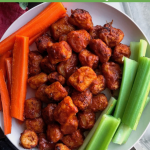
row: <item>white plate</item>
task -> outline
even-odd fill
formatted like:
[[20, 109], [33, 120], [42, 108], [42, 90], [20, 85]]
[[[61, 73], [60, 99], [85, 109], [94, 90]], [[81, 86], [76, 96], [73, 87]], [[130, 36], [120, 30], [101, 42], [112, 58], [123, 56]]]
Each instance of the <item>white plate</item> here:
[[[123, 43], [129, 45], [131, 41], [138, 41], [141, 39], [145, 39], [146, 41], [146, 38], [142, 32], [135, 23], [124, 14], [117, 10], [103, 3], [63, 3], [67, 10], [69, 15], [71, 9], [81, 8], [87, 10], [91, 14], [93, 21], [94, 25], [102, 25], [112, 20], [114, 21], [113, 26], [117, 28], [119, 28], [124, 32], [125, 36], [122, 42]], [[150, 103], [145, 109], [141, 118], [140, 122], [136, 131], [133, 131], [127, 143], [123, 145], [122, 146], [111, 143], [109, 146], [108, 150], [127, 150], [132, 147], [134, 143], [138, 140], [145, 130], [150, 120], [149, 113], [150, 115]], [[14, 32], [25, 24], [30, 20], [33, 18], [46, 7], [49, 3], [44, 3], [30, 10], [24, 14], [13, 23], [5, 33], [2, 38], [1, 40], [5, 39], [8, 36]], [[10, 140], [19, 150], [23, 150], [23, 149], [19, 144], [20, 133], [24, 130], [24, 125], [20, 125], [15, 119], [13, 119], [12, 124], [12, 132], [11, 134], [7, 136]], [[34, 96], [33, 89], [32, 91], [29, 87], [28, 89], [27, 98]], [[3, 129], [3, 120], [2, 113], [0, 113], [0, 120], [1, 126]], [[35, 48], [34, 44], [31, 48]]]

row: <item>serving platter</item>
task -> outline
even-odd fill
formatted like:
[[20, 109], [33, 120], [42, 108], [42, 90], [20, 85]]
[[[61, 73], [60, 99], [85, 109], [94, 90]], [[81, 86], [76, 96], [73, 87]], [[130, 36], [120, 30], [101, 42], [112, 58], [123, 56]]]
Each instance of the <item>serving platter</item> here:
[[[121, 29], [124, 33], [125, 36], [122, 42], [124, 44], [125, 44], [129, 45], [131, 41], [137, 41], [137, 42], [141, 39], [147, 40], [145, 36], [142, 32], [141, 30], [131, 19], [121, 12], [110, 6], [104, 3], [78, 3], [66, 2], [68, 3], [63, 3], [65, 7], [66, 9], [67, 7], [67, 12], [70, 16], [71, 9], [81, 8], [86, 10], [91, 14], [94, 25], [103, 25], [107, 22], [111, 22], [113, 19], [113, 27]], [[150, 104], [148, 104], [143, 113], [140, 122], [136, 131], [133, 131], [129, 139], [126, 144], [120, 146], [112, 143], [109, 146], [108, 150], [127, 150], [131, 148], [135, 143], [142, 135], [147, 127], [150, 121], [149, 112], [150, 114]], [[46, 7], [49, 3], [43, 3], [39, 5], [30, 10], [17, 19], [9, 28], [5, 33], [3, 36], [1, 40], [5, 39], [8, 36], [17, 30], [33, 18]], [[20, 124], [17, 120], [13, 119], [12, 124], [12, 132], [9, 136], [8, 134], [7, 136], [10, 140], [19, 150], [23, 150], [23, 149], [19, 144], [20, 133], [22, 133], [24, 129], [24, 124]], [[33, 97], [34, 97], [34, 90], [28, 87], [27, 91], [27, 95], [26, 97], [27, 99]], [[1, 112], [0, 113], [0, 124], [3, 130], [3, 116]], [[35, 50], [36, 48], [35, 44], [34, 44], [30, 46], [30, 50]], [[107, 96], [108, 100], [110, 98], [110, 94], [111, 93], [106, 90], [105, 92]]]

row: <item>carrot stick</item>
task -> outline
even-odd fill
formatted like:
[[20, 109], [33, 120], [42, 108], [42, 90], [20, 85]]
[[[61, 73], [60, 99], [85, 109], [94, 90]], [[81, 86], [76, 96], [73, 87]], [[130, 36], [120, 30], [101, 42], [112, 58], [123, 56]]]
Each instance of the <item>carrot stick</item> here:
[[4, 127], [4, 134], [6, 135], [11, 133], [11, 123], [12, 125], [11, 121], [10, 108], [10, 100], [9, 95], [6, 84], [4, 77], [3, 71], [1, 69], [0, 71], [0, 90], [2, 103], [3, 111]]
[[29, 39], [33, 37], [41, 31], [47, 28], [53, 23], [59, 19], [66, 11], [64, 7], [61, 2], [55, 2], [51, 3], [40, 13], [34, 18], [25, 25], [15, 32], [1, 42], [0, 43], [0, 55], [1, 55], [8, 51], [13, 49], [13, 47], [15, 40], [16, 35], [20, 35], [29, 37]]
[[12, 71], [11, 73], [12, 69], [12, 58], [10, 57], [11, 58], [6, 58], [5, 61], [6, 65], [7, 79], [7, 85], [10, 98], [11, 96], [11, 81]]
[[0, 56], [0, 69], [4, 70], [3, 71], [3, 73], [6, 80], [6, 69], [5, 62], [5, 58], [7, 58], [11, 56], [11, 51], [9, 51], [2, 56]]
[[24, 114], [24, 104], [26, 96], [27, 82], [28, 74], [27, 76], [28, 68], [28, 62], [29, 44], [29, 39], [28, 37], [20, 36], [16, 36], [16, 38], [13, 51], [12, 69], [12, 77], [11, 94], [11, 116], [19, 120], [23, 121], [24, 119], [23, 112]]
[[40, 32], [34, 36], [29, 39], [29, 45], [31, 45], [36, 39], [37, 38], [45, 32], [48, 31], [46, 30], [48, 29], [44, 30]]

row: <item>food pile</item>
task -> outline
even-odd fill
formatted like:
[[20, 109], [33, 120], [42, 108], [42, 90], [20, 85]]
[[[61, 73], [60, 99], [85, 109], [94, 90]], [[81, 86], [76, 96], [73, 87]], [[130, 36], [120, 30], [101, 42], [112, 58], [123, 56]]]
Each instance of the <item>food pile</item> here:
[[[124, 33], [119, 29], [112, 27], [112, 22], [108, 23], [103, 26], [97, 25], [93, 27], [92, 16], [85, 10], [81, 9], [77, 9], [71, 11], [71, 16], [67, 15], [57, 21], [50, 26], [49, 31], [38, 37], [35, 41], [38, 51], [29, 51], [29, 58], [28, 75], [29, 73], [28, 83], [31, 88], [36, 90], [35, 94], [35, 98], [30, 98], [25, 101], [25, 113], [24, 111], [26, 130], [21, 135], [20, 141], [22, 146], [25, 148], [30, 148], [35, 147], [39, 143], [39, 150], [48, 149], [72, 149], [79, 148], [82, 144], [84, 140], [84, 132], [91, 129], [94, 125], [96, 120], [96, 113], [103, 110], [107, 107], [108, 103], [107, 97], [101, 92], [108, 88], [111, 90], [116, 90], [120, 87], [121, 79], [121, 69], [120, 67], [123, 63], [123, 56], [129, 57], [131, 53], [128, 46], [120, 43], [124, 37]], [[28, 140], [29, 134], [34, 140]], [[43, 103], [47, 105], [43, 109]]]
[[[92, 17], [88, 11], [81, 9], [71, 10], [71, 16], [66, 14], [66, 10], [61, 3], [57, 3], [52, 3], [28, 23], [0, 43], [0, 91], [1, 95], [0, 110], [3, 110], [4, 128], [5, 135], [10, 134], [12, 117], [25, 122], [25, 129], [20, 136], [20, 145], [24, 148], [29, 149], [37, 147], [41, 150], [68, 150], [70, 149], [89, 150], [93, 149], [106, 150], [111, 141], [117, 144], [124, 144], [128, 139], [132, 131], [136, 129], [140, 118], [143, 111], [150, 99], [148, 95], [150, 87], [149, 81], [150, 71], [150, 60], [146, 54], [147, 48], [147, 43], [144, 39], [139, 42], [131, 42], [130, 47], [121, 43], [124, 37], [123, 31], [113, 27], [113, 21], [105, 24], [103, 26], [99, 25], [93, 26]], [[119, 94], [115, 97], [111, 97], [109, 101], [103, 91], [107, 88], [112, 93], [119, 89]], [[35, 96], [25, 100], [27, 87], [27, 83], [35, 92]], [[35, 41], [37, 49], [33, 50], [29, 50], [29, 46]], [[96, 115], [100, 116], [96, 120]], [[86, 131], [90, 132], [86, 135]], [[7, 86], [5, 81], [7, 79]]]

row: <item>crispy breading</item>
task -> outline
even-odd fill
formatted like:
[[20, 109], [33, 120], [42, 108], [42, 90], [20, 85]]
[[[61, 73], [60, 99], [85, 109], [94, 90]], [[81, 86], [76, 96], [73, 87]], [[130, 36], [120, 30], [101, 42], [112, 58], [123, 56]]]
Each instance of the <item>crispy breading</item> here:
[[30, 130], [25, 130], [22, 134], [21, 132], [20, 143], [23, 147], [27, 149], [31, 149], [37, 146], [38, 142], [38, 137], [36, 133], [34, 131]]
[[86, 48], [89, 43], [89, 42], [91, 38], [89, 33], [85, 30], [75, 30], [77, 31], [72, 31], [69, 33], [68, 33], [67, 37], [67, 41], [72, 48], [72, 50], [76, 52], [77, 53], [78, 53], [82, 50]]
[[114, 61], [120, 64], [123, 64], [123, 56], [124, 56], [128, 58], [129, 58], [131, 54], [130, 47], [124, 44], [119, 43], [117, 46], [116, 45], [113, 51], [112, 57], [113, 61]]
[[54, 111], [57, 106], [57, 104], [52, 103], [48, 104], [45, 108], [42, 109], [42, 115], [43, 119], [46, 124], [49, 124], [55, 121], [54, 118]]
[[74, 9], [76, 10], [71, 10], [71, 16], [69, 18], [69, 22], [73, 25], [77, 26], [78, 28], [88, 30], [92, 28], [93, 26], [92, 18], [88, 11], [87, 11], [83, 9]]
[[109, 61], [109, 60], [111, 56], [112, 52], [111, 48], [110, 48], [100, 39], [92, 39], [89, 44], [91, 50], [98, 56], [101, 63], [105, 63], [105, 62]]
[[105, 94], [101, 93], [97, 95], [92, 97], [92, 102], [90, 106], [90, 109], [95, 112], [102, 111], [107, 107], [108, 103], [107, 96], [106, 98]]
[[43, 58], [41, 54], [39, 52], [35, 51], [30, 51], [28, 56], [29, 58], [28, 69], [28, 73], [29, 77], [39, 74], [41, 71], [40, 64]]
[[106, 86], [111, 90], [115, 90], [119, 88], [120, 87], [121, 77], [121, 69], [119, 65], [113, 62], [105, 62], [107, 63], [103, 63], [102, 66], [102, 72], [106, 80]]
[[89, 67], [87, 66], [85, 66], [80, 68], [70, 76], [68, 80], [73, 87], [78, 91], [82, 92], [82, 91], [86, 90], [97, 77], [96, 73]]
[[78, 120], [76, 116], [74, 115], [75, 116], [70, 116], [65, 123], [61, 125], [61, 130], [63, 134], [70, 134], [76, 131], [78, 127]]
[[85, 49], [83, 50], [79, 53], [79, 60], [82, 66], [88, 66], [94, 69], [97, 68], [99, 60], [99, 57], [95, 55], [89, 51]]
[[86, 90], [82, 92], [79, 92], [74, 90], [71, 97], [73, 101], [73, 102], [78, 109], [83, 111], [84, 110], [89, 106], [92, 100], [92, 94], [89, 90], [89, 89]]
[[48, 79], [47, 78], [47, 74], [43, 73], [39, 73], [41, 74], [38, 74], [29, 78], [28, 81], [29, 86], [33, 89], [38, 89], [42, 84], [46, 83]]
[[25, 101], [25, 106], [24, 110], [25, 118], [27, 118], [32, 119], [37, 118], [41, 116], [41, 108], [42, 106], [40, 101], [35, 98], [31, 98], [26, 100]]
[[49, 62], [52, 64], [56, 64], [60, 62], [65, 61], [70, 58], [72, 54], [72, 50], [69, 44], [65, 41], [60, 41], [62, 42], [55, 43], [51, 46], [48, 46], [47, 53], [48, 51]]
[[25, 121], [25, 125], [28, 130], [32, 130], [37, 133], [41, 133], [44, 132], [44, 126], [45, 126], [44, 122], [42, 118], [36, 118], [34, 119], [26, 119]]
[[45, 92], [49, 98], [55, 100], [56, 101], [60, 101], [68, 95], [68, 93], [64, 87], [59, 83], [61, 82], [56, 81], [58, 82], [55, 82], [50, 85], [46, 87]]
[[44, 73], [49, 74], [52, 72], [56, 71], [56, 65], [55, 64], [51, 64], [49, 61], [49, 60], [48, 56], [45, 56], [42, 60], [40, 64], [41, 68]]
[[49, 124], [47, 128], [47, 137], [48, 141], [56, 143], [57, 142], [63, 137], [63, 135], [60, 129], [60, 125], [56, 123], [51, 123], [53, 124]]
[[67, 34], [71, 31], [75, 30], [74, 26], [69, 23], [68, 20], [68, 16], [66, 16], [62, 18], [57, 21], [50, 26], [51, 31], [52, 35], [55, 40], [58, 40], [61, 35], [66, 34]]
[[58, 105], [55, 109], [54, 112], [54, 116], [55, 120], [59, 122], [61, 124], [67, 123], [66, 122], [70, 116], [74, 116], [78, 111], [77, 107], [75, 106], [71, 98], [71, 97], [68, 96], [64, 98]]
[[98, 74], [97, 79], [94, 80], [91, 85], [89, 89], [90, 89], [91, 93], [94, 95], [98, 94], [102, 91], [105, 90], [106, 86], [106, 82], [104, 76], [103, 75], [99, 75]]

